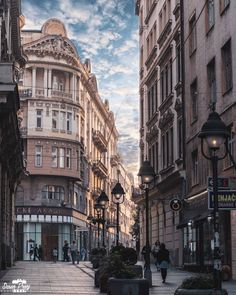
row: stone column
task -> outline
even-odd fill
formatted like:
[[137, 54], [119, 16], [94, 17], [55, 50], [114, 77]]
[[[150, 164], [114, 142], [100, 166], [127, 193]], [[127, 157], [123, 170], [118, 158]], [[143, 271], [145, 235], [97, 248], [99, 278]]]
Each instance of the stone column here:
[[36, 91], [36, 67], [33, 67], [32, 70], [32, 97], [35, 97]]
[[47, 90], [48, 86], [48, 80], [47, 82], [48, 76], [48, 70], [44, 68], [44, 96], [47, 97], [48, 95], [48, 88]]
[[78, 80], [76, 74], [74, 77], [75, 82], [74, 85], [74, 100], [76, 103], [77, 99], [77, 95], [78, 97], [77, 90], [77, 86]]

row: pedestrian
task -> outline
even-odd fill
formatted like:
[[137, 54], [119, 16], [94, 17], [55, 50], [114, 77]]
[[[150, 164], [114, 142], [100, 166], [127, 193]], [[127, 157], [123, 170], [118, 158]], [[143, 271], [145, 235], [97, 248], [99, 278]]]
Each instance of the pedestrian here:
[[146, 269], [147, 263], [149, 259], [150, 262], [150, 256], [149, 256], [151, 248], [150, 250], [150, 246], [148, 247], [145, 245], [142, 249], [141, 254], [142, 254], [144, 258], [144, 263], [145, 261], [144, 265], [144, 269]]
[[63, 261], [69, 262], [69, 257], [68, 253], [69, 249], [69, 245], [67, 240], [65, 240], [64, 243], [64, 245], [62, 249], [63, 251]]
[[78, 249], [75, 241], [74, 240], [70, 246], [70, 250], [72, 262], [74, 265], [77, 258]]
[[34, 249], [33, 245], [30, 245], [29, 255], [30, 257], [30, 259], [31, 261], [34, 253]]
[[86, 257], [86, 249], [83, 247], [82, 246], [80, 253], [81, 251], [81, 260], [84, 261]]
[[157, 270], [160, 270], [159, 265], [157, 260], [157, 256], [160, 249], [160, 241], [159, 243], [158, 239], [152, 247], [152, 254], [155, 260], [155, 263]]
[[56, 263], [58, 255], [58, 251], [56, 247], [55, 247], [52, 252], [53, 260], [54, 263]]
[[164, 283], [165, 283], [167, 275], [167, 270], [169, 266], [170, 261], [169, 252], [166, 248], [165, 244], [163, 243], [161, 243], [160, 246], [160, 248], [157, 255], [157, 261], [159, 265], [161, 271], [162, 281]]
[[43, 250], [42, 251], [42, 247], [43, 246], [39, 245], [38, 250], [38, 257], [40, 261], [42, 260]]
[[39, 262], [38, 248], [37, 244], [35, 244], [34, 251], [34, 256], [33, 260], [36, 261], [36, 257]]

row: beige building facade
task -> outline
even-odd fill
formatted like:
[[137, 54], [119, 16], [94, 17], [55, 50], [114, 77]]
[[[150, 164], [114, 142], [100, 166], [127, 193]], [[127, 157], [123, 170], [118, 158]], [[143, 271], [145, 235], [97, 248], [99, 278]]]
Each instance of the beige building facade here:
[[[17, 234], [20, 259], [30, 260], [29, 249], [36, 244], [42, 246], [43, 260], [50, 260], [53, 247], [57, 247], [59, 252], [59, 259], [62, 259], [62, 250], [64, 239], [71, 243], [74, 238], [80, 248], [96, 247], [98, 241], [97, 230], [97, 225], [89, 224], [87, 217], [91, 215], [95, 216], [94, 205], [101, 192], [105, 191], [110, 200], [110, 204], [106, 212], [106, 219], [111, 219], [114, 214], [111, 209], [111, 179], [116, 179], [120, 161], [117, 151], [118, 132], [115, 125], [114, 114], [109, 110], [109, 101], [102, 101], [98, 91], [96, 77], [91, 70], [91, 63], [89, 59], [82, 62], [74, 45], [68, 38], [64, 24], [56, 19], [48, 19], [39, 31], [22, 30], [22, 37], [23, 49], [28, 59], [27, 65], [20, 81], [21, 110], [23, 119], [21, 132], [24, 143], [24, 156], [27, 163], [28, 176], [23, 179], [17, 189], [16, 211], [17, 225]], [[114, 229], [107, 227], [106, 234], [106, 242], [111, 244], [114, 238]], [[129, 232], [125, 228], [124, 236], [129, 240]]]

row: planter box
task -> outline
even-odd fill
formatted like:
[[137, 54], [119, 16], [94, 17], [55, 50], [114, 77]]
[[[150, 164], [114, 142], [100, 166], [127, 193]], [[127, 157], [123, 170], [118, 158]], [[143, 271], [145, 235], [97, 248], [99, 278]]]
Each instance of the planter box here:
[[224, 289], [216, 291], [212, 289], [183, 289], [179, 288], [175, 291], [174, 295], [228, 295], [228, 292]]
[[122, 279], [110, 278], [108, 281], [108, 295], [125, 295], [129, 294], [130, 295], [149, 295], [149, 284], [148, 280], [144, 279]]
[[136, 278], [143, 278], [143, 269], [141, 265], [129, 265], [128, 268], [136, 274]]

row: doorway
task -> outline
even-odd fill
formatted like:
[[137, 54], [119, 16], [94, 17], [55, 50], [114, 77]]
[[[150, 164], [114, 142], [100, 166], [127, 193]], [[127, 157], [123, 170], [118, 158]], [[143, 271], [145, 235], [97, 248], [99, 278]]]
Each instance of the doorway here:
[[42, 227], [42, 260], [47, 261], [52, 261], [52, 252], [54, 248], [57, 248], [58, 250], [58, 225], [54, 224], [43, 224]]

